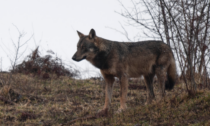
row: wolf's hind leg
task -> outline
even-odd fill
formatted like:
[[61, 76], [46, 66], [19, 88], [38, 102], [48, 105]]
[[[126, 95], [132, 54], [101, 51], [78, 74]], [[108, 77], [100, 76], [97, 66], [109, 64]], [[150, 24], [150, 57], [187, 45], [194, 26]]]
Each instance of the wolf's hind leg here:
[[156, 75], [158, 79], [159, 87], [159, 97], [160, 97], [159, 101], [160, 101], [164, 98], [165, 94], [165, 88], [166, 74], [166, 69], [162, 66], [158, 67], [156, 69]]
[[145, 104], [150, 104], [152, 100], [153, 98], [154, 100], [155, 94], [154, 96], [153, 86], [153, 82], [154, 74], [149, 74], [151, 75], [145, 75], [144, 77], [146, 82], [147, 94], [147, 100]]

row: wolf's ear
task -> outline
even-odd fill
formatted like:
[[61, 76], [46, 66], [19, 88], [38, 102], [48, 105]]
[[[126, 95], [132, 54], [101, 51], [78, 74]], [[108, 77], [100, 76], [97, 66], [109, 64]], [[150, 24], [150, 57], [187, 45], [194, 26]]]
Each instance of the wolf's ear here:
[[96, 37], [96, 34], [94, 29], [91, 29], [89, 34], [89, 38], [92, 39]]
[[78, 35], [80, 38], [84, 36], [84, 34], [80, 33], [82, 32], [77, 31]]

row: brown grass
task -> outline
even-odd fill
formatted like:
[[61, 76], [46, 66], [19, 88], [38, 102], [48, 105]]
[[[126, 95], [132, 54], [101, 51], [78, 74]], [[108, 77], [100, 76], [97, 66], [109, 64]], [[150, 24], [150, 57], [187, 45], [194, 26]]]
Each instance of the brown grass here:
[[[67, 77], [61, 77], [55, 80], [43, 80], [27, 75], [18, 74], [14, 75], [10, 78], [8, 74], [4, 74], [0, 73], [0, 83], [2, 83], [0, 89], [0, 96], [6, 100], [6, 101], [0, 99], [0, 124], [5, 125], [43, 125], [47, 126], [56, 125], [97, 126], [101, 125], [120, 126], [149, 125], [163, 125], [168, 126], [177, 125], [190, 125], [194, 126], [205, 125], [210, 125], [210, 91], [206, 89], [202, 89], [193, 97], [189, 97], [185, 91], [185, 86], [181, 83], [176, 85], [172, 91], [166, 93], [165, 101], [158, 103], [155, 102], [150, 105], [145, 106], [144, 104], [146, 100], [146, 92], [143, 83], [138, 83], [136, 87], [132, 81], [129, 82], [131, 85], [129, 89], [127, 102], [128, 110], [120, 114], [113, 114], [119, 106], [119, 85], [117, 82], [114, 87], [112, 103], [112, 108], [106, 117], [95, 118], [94, 116], [97, 111], [103, 107], [104, 101], [104, 83], [98, 80], [77, 80]], [[8, 83], [9, 79], [11, 79], [11, 85], [4, 85]], [[155, 92], [157, 95], [157, 86], [155, 83]], [[77, 119], [78, 120], [71, 123], [71, 121]], [[93, 118], [87, 118], [85, 117], [92, 117]]]

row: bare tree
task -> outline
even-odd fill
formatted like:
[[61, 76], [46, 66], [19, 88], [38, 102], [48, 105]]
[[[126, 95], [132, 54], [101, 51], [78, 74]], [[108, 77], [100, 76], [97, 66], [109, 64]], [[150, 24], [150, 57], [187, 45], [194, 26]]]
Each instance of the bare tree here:
[[[4, 44], [4, 43], [3, 41], [1, 46], [0, 46], [1, 48], [6, 54], [10, 61], [12, 70], [14, 70], [14, 68], [15, 68], [18, 61], [23, 55], [25, 52], [27, 48], [26, 46], [25, 49], [22, 51], [21, 51], [24, 46], [25, 45], [32, 39], [33, 35], [33, 34], [26, 40], [24, 41], [22, 40], [23, 38], [26, 34], [26, 33], [20, 31], [17, 26], [13, 24], [13, 25], [16, 29], [18, 31], [18, 35], [17, 42], [14, 41], [12, 37], [11, 39], [11, 43], [12, 41], [13, 47], [14, 49], [14, 54], [12, 54], [13, 51], [11, 51], [11, 48], [10, 48]], [[6, 80], [3, 80], [2, 76], [1, 75], [0, 73], [0, 81], [2, 81], [4, 85], [10, 85], [12, 76], [12, 72], [11, 72]], [[9, 53], [8, 51], [9, 49]], [[2, 46], [3, 45], [5, 46]]]
[[128, 23], [132, 26], [139, 26], [143, 28], [148, 32], [147, 37], [152, 38], [156, 36], [163, 41], [164, 41], [172, 48], [175, 53], [176, 58], [179, 63], [180, 70], [187, 87], [188, 92], [188, 82], [190, 85], [191, 91], [196, 92], [195, 72], [201, 76], [205, 73], [207, 76], [207, 66], [210, 59], [209, 55], [210, 51], [208, 48], [210, 47], [210, 11], [210, 4], [209, 0], [131, 0], [133, 7], [130, 9], [126, 7], [123, 3], [119, 1], [124, 10], [119, 14], [128, 19]]
[[17, 26], [13, 24], [14, 28], [15, 27], [19, 34], [18, 38], [16, 43], [14, 42], [12, 38], [11, 39], [12, 43], [14, 47], [15, 53], [14, 59], [13, 61], [10, 57], [10, 60], [12, 65], [12, 69], [14, 69], [16, 65], [17, 62], [20, 58], [25, 52], [27, 48], [27, 47], [23, 50], [25, 51], [20, 52], [20, 49], [25, 45], [32, 39], [33, 35], [33, 33], [29, 38], [29, 39], [23, 42], [20, 40], [27, 34], [23, 32], [20, 32], [20, 31]]

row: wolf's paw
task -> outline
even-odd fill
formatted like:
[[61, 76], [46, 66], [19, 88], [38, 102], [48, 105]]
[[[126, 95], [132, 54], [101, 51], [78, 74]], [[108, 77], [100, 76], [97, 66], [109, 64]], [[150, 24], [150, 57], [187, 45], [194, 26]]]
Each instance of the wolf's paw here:
[[164, 103], [165, 102], [165, 98], [158, 98], [156, 101], [157, 104]]
[[119, 108], [115, 113], [115, 114], [119, 114], [123, 112], [127, 109], [127, 107], [125, 108]]
[[156, 103], [155, 99], [149, 99], [151, 100], [148, 99], [145, 103], [145, 105], [149, 105], [154, 104]]
[[166, 98], [165, 100], [165, 96], [161, 95], [159, 95], [156, 99], [156, 103], [159, 103], [157, 104], [165, 102]]
[[147, 100], [145, 103], [145, 105], [150, 105], [152, 101], [151, 100]]
[[103, 117], [108, 115], [108, 108], [104, 109], [102, 109], [98, 110], [97, 115], [96, 113], [96, 117]]

